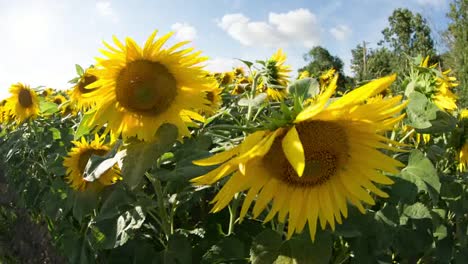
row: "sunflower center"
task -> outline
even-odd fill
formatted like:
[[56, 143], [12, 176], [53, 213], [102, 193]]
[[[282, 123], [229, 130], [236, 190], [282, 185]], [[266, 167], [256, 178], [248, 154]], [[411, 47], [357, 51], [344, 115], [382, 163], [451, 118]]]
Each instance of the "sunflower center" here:
[[85, 74], [83, 78], [84, 79], [81, 79], [78, 85], [78, 87], [79, 91], [83, 94], [88, 93], [93, 91], [98, 88], [89, 89], [85, 88], [87, 86], [97, 81], [97, 77], [91, 74]]
[[287, 184], [300, 187], [308, 187], [323, 184], [337, 173], [348, 158], [348, 140], [346, 136], [345, 131], [338, 123], [325, 121], [311, 121], [309, 122], [303, 122], [296, 125], [297, 130], [304, 149], [305, 159], [305, 168], [302, 177], [299, 177], [294, 169], [286, 158], [282, 148], [282, 137], [277, 138], [273, 144], [270, 150], [263, 158], [264, 166], [271, 169], [272, 174]]
[[213, 91], [207, 91], [206, 94], [206, 98], [212, 103], [214, 103], [215, 96]]
[[144, 60], [137, 60], [130, 63], [124, 68], [120, 72], [116, 82], [116, 99], [122, 106], [137, 113], [149, 115], [157, 115], [167, 110], [173, 101], [177, 94], [177, 90], [176, 81], [174, 77], [165, 66], [160, 63]]
[[20, 104], [22, 107], [26, 108], [30, 107], [33, 103], [31, 94], [29, 90], [25, 89], [21, 89], [18, 95], [18, 99]]
[[87, 164], [89, 160], [92, 155], [104, 156], [107, 152], [106, 150], [100, 149], [89, 149], [85, 151], [79, 156], [78, 163], [79, 169], [81, 174], [83, 174], [85, 170]]

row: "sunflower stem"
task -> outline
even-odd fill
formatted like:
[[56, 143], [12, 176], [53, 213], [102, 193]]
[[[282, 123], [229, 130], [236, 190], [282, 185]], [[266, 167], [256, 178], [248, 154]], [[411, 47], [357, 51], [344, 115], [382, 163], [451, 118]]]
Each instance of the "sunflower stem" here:
[[[249, 92], [252, 92], [248, 95], [248, 99], [252, 100], [255, 98], [257, 82], [259, 77], [260, 77], [260, 74], [257, 73], [256, 75], [255, 73], [252, 84], [252, 90]], [[253, 104], [249, 104], [247, 114], [247, 124], [251, 122], [250, 121], [252, 113], [253, 108]]]
[[230, 216], [229, 227], [228, 231], [227, 236], [230, 236], [233, 232], [234, 227], [236, 219], [237, 219], [237, 210], [239, 206], [239, 198], [237, 194], [236, 194], [231, 205], [227, 208], [229, 208]]
[[152, 182], [156, 193], [158, 205], [159, 213], [160, 218], [161, 216], [161, 226], [166, 236], [167, 241], [168, 240], [170, 235], [171, 235], [170, 220], [166, 211], [164, 204], [164, 199], [163, 201], [164, 196], [161, 183], [160, 180], [155, 177], [152, 177]]
[[415, 132], [415, 129], [414, 128], [406, 134], [399, 142], [400, 143], [402, 143], [410, 136]]

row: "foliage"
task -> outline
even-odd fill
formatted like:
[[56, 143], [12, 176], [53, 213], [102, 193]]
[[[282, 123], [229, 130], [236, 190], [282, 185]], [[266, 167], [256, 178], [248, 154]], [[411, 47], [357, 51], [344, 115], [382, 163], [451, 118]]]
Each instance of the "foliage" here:
[[462, 107], [468, 107], [468, 35], [467, 31], [468, 25], [468, 16], [466, 10], [468, 10], [468, 0], [454, 0], [450, 5], [450, 10], [447, 15], [450, 21], [448, 28], [444, 33], [449, 47], [447, 63], [452, 68], [460, 83], [459, 87], [460, 103]]
[[[408, 101], [404, 116], [386, 136], [392, 140], [390, 145], [382, 144], [381, 152], [398, 160], [404, 165], [398, 173], [388, 174], [394, 184], [375, 186], [388, 193], [388, 197], [378, 197], [372, 194], [375, 204], [363, 206], [364, 214], [350, 205], [347, 217], [334, 228], [317, 229], [315, 240], [311, 240], [307, 229], [287, 240], [286, 224], [274, 219], [267, 224], [255, 219], [250, 212], [241, 222], [239, 216], [241, 202], [248, 198], [246, 193], [239, 192], [226, 208], [214, 214], [210, 203], [227, 181], [222, 180], [210, 186], [194, 186], [190, 181], [211, 171], [218, 166], [197, 167], [193, 162], [233, 148], [254, 132], [292, 126], [295, 117], [306, 107], [314, 105], [330, 81], [321, 79], [324, 72], [333, 67], [343, 79], [343, 62], [321, 47], [314, 48], [305, 56], [312, 77], [289, 82], [285, 87], [271, 79], [279, 76], [277, 62], [267, 61], [242, 61], [246, 67], [231, 72], [210, 74], [217, 83], [220, 108], [214, 113], [200, 112], [201, 119], [186, 121], [191, 135], [181, 139], [177, 126], [165, 123], [155, 133], [154, 140], [148, 141], [123, 137], [87, 126], [94, 112], [74, 109], [68, 102], [58, 104], [50, 101], [51, 95], [40, 95], [40, 117], [17, 124], [8, 119], [9, 112], [2, 121], [0, 135], [0, 163], [9, 185], [18, 194], [18, 204], [35, 223], [45, 223], [57, 252], [71, 263], [360, 263], [464, 263], [468, 257], [468, 173], [459, 169], [459, 155], [462, 145], [468, 143], [468, 120], [461, 117], [460, 110], [446, 111], [437, 105], [434, 98], [440, 87], [440, 78], [450, 79], [440, 69], [424, 65], [423, 57], [409, 58], [402, 67], [395, 67], [398, 60], [421, 53], [434, 53], [425, 19], [406, 10], [398, 8], [389, 19], [390, 26], [384, 32], [385, 47], [370, 50], [365, 55], [362, 45], [353, 50], [353, 67], [358, 81], [364, 81], [397, 71], [401, 78], [389, 99], [400, 95]], [[91, 184], [83, 192], [72, 189], [68, 183], [63, 161], [72, 147], [72, 140], [94, 139], [95, 134], [104, 135], [103, 140], [114, 147], [104, 155], [90, 154], [83, 164], [85, 180]], [[123, 179], [104, 186], [98, 185], [96, 180], [116, 165]], [[0, 205], [0, 230], [4, 235], [17, 216]], [[285, 93], [282, 100], [271, 99], [268, 88]], [[7, 261], [16, 261], [13, 256], [1, 248], [0, 255]], [[465, 2], [456, 1], [451, 12], [459, 12]], [[338, 84], [342, 91], [349, 94], [346, 82]], [[76, 65], [77, 75], [82, 76], [86, 69]], [[359, 60], [367, 55], [367, 64], [365, 69]], [[403, 149], [395, 154], [390, 151], [396, 147]], [[459, 32], [453, 29], [450, 33], [457, 37]], [[461, 66], [454, 70], [460, 75]], [[424, 136], [429, 136], [429, 140], [420, 140]], [[284, 67], [282, 75], [289, 71]]]

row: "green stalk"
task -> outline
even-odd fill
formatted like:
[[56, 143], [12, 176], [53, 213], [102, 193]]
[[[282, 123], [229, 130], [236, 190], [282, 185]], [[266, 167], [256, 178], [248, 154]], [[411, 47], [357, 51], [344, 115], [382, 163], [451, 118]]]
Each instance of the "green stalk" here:
[[239, 206], [239, 202], [240, 200], [238, 196], [238, 194], [236, 194], [231, 205], [227, 208], [229, 208], [230, 216], [229, 227], [227, 236], [232, 235], [235, 223], [235, 222], [237, 219], [237, 211]]

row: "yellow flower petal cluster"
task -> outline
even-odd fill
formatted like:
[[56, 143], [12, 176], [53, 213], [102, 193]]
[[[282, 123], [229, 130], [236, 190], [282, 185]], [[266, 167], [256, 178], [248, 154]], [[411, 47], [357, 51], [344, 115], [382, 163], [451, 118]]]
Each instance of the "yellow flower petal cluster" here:
[[10, 115], [11, 120], [15, 120], [17, 124], [19, 124], [28, 119], [32, 119], [36, 118], [39, 114], [39, 102], [38, 97], [35, 91], [28, 86], [21, 83], [17, 83], [12, 85], [9, 90], [12, 95], [7, 100], [4, 107], [4, 111]]
[[[83, 192], [91, 182], [86, 181], [84, 178], [85, 169], [88, 161], [92, 155], [104, 156], [106, 154], [110, 151], [110, 147], [104, 144], [104, 137], [100, 137], [95, 134], [95, 139], [89, 142], [85, 138], [81, 138], [81, 141], [73, 141], [74, 146], [65, 158], [63, 164], [66, 169], [66, 179], [72, 188]], [[119, 167], [115, 166], [106, 172], [96, 181], [103, 186], [111, 185], [121, 179]]]
[[310, 238], [314, 239], [318, 222], [323, 230], [328, 224], [333, 230], [336, 223], [342, 223], [342, 219], [348, 217], [348, 203], [354, 204], [363, 214], [365, 210], [364, 203], [372, 205], [376, 203], [368, 191], [382, 197], [389, 197], [373, 183], [386, 184], [394, 182], [382, 173], [398, 173], [403, 164], [379, 151], [379, 149], [399, 150], [389, 144], [399, 144], [383, 136], [384, 132], [392, 130], [395, 124], [404, 117], [398, 113], [407, 105], [401, 102], [401, 96], [390, 98], [381, 98], [365, 103], [367, 99], [378, 94], [389, 86], [395, 79], [395, 75], [382, 78], [371, 82], [328, 104], [336, 88], [337, 74], [330, 83], [318, 97], [314, 104], [309, 106], [299, 113], [291, 126], [280, 128], [274, 131], [258, 131], [248, 136], [243, 143], [232, 149], [193, 163], [202, 166], [220, 165], [219, 167], [193, 180], [196, 185], [210, 185], [232, 174], [232, 175], [213, 200], [214, 206], [212, 211], [217, 212], [225, 208], [238, 192], [247, 192], [239, 217], [243, 219], [254, 200], [253, 217], [257, 218], [271, 203], [271, 207], [264, 221], [269, 221], [277, 214], [279, 222], [288, 223], [287, 238], [291, 237], [293, 233], [300, 233], [308, 222]]
[[199, 52], [193, 52], [193, 48], [180, 49], [189, 42], [180, 42], [168, 48], [162, 47], [172, 34], [167, 34], [155, 40], [156, 31], [148, 39], [142, 48], [132, 38], [126, 38], [125, 45], [114, 36], [114, 43], [116, 47], [104, 43], [109, 50], [101, 50], [106, 58], [98, 58], [96, 67], [89, 70], [89, 74], [95, 75], [98, 80], [88, 85], [84, 89], [97, 89], [83, 96], [91, 98], [94, 114], [87, 125], [101, 127], [106, 126], [111, 131], [126, 138], [135, 137], [147, 141], [151, 140], [160, 126], [165, 123], [170, 123], [177, 126], [180, 138], [184, 136], [189, 136], [190, 133], [181, 115], [198, 115], [195, 111], [208, 111], [212, 110], [211, 104], [206, 97], [206, 92], [214, 90], [217, 85], [214, 79], [210, 77], [200, 64], [205, 61], [207, 57], [201, 57]]

